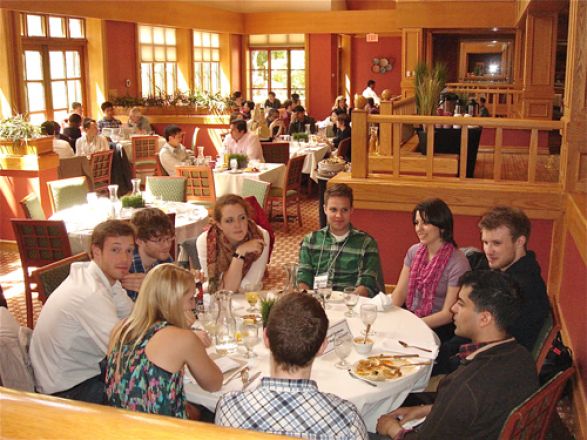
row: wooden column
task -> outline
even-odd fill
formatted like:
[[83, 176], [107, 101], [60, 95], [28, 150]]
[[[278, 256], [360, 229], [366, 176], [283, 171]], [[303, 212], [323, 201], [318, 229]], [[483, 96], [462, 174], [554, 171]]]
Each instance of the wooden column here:
[[367, 125], [367, 112], [363, 109], [355, 108], [352, 113], [352, 137], [351, 141], [352, 147], [352, 178], [366, 178], [368, 173], [368, 147], [367, 138], [368, 134]]
[[[386, 123], [379, 123], [379, 151], [380, 155], [390, 156], [392, 151], [392, 124]], [[391, 115], [392, 113], [393, 104], [392, 101], [381, 101], [380, 106], [380, 115]]]
[[415, 94], [414, 89], [414, 82], [413, 73], [415, 70], [417, 64], [424, 59], [423, 29], [419, 28], [402, 28], [402, 61], [401, 65], [402, 73], [402, 78], [400, 83], [402, 95], [404, 97], [410, 96]]
[[[88, 67], [88, 101], [87, 116], [92, 117], [96, 120], [102, 118], [100, 105], [108, 99], [107, 93], [108, 89], [107, 74], [107, 66], [108, 58], [106, 52], [106, 45], [104, 24], [103, 20], [91, 18], [86, 18], [86, 36], [88, 41], [87, 50], [88, 57], [87, 61]], [[115, 60], [110, 61], [115, 63]]]

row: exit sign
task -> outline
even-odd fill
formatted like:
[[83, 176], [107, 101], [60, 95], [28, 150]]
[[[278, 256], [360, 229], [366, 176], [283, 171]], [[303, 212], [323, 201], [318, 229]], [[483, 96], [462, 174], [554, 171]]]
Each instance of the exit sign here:
[[366, 41], [369, 42], [378, 42], [378, 34], [373, 33], [369, 33], [367, 34], [366, 35]]

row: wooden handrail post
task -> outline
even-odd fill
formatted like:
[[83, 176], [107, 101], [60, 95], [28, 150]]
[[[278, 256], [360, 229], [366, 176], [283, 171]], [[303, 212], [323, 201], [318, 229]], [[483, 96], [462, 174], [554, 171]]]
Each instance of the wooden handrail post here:
[[536, 179], [537, 153], [538, 154], [538, 129], [532, 129], [531, 134], [529, 150], [528, 165], [528, 183], [534, 183]]
[[459, 166], [459, 177], [461, 180], [465, 180], [467, 176], [466, 175], [467, 166], [468, 146], [468, 126], [463, 125], [461, 129], [460, 151]]
[[364, 109], [354, 109], [352, 113], [352, 135], [351, 139], [352, 157], [352, 178], [366, 178], [368, 173], [368, 133], [367, 114]]
[[[382, 155], [387, 156], [391, 155], [392, 147], [392, 140], [393, 134], [392, 130], [395, 130], [395, 127], [390, 123], [379, 123], [379, 154]], [[380, 104], [380, 115], [392, 115], [393, 109], [393, 101], [382, 101]], [[354, 129], [354, 123], [353, 125], [353, 131]]]
[[434, 160], [433, 162], [434, 154], [434, 124], [425, 124], [426, 131], [427, 135], [426, 136], [427, 140], [426, 153], [427, 160], [426, 161], [426, 178], [431, 181], [433, 174]]

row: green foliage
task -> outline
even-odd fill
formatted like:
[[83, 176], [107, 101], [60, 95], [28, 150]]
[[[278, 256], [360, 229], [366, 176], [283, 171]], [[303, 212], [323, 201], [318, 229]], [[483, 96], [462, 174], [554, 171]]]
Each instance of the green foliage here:
[[19, 114], [13, 117], [4, 119], [0, 121], [0, 138], [11, 141], [15, 144], [19, 144], [21, 140], [24, 140], [26, 144], [29, 139], [40, 136], [40, 127], [31, 124], [24, 115]]
[[212, 94], [204, 91], [192, 90], [185, 92], [177, 90], [171, 95], [156, 94], [145, 97], [134, 97], [130, 96], [118, 97], [113, 97], [109, 100], [116, 106], [120, 106], [129, 108], [137, 106], [150, 107], [179, 106], [186, 106], [207, 108], [213, 113], [218, 114], [222, 114], [231, 108], [231, 98], [217, 93]]
[[416, 66], [415, 75], [416, 102], [418, 114], [427, 116], [434, 115], [440, 99], [440, 93], [445, 86], [447, 73], [446, 65], [438, 63], [431, 69], [426, 63], [420, 63]]
[[292, 140], [300, 142], [307, 142], [309, 141], [309, 137], [308, 133], [304, 132], [297, 132], [292, 135]]
[[264, 327], [266, 327], [271, 309], [276, 302], [276, 300], [272, 298], [270, 299], [262, 299], [260, 302], [260, 308], [263, 326]]
[[121, 203], [123, 208], [140, 208], [144, 207], [144, 200], [141, 194], [137, 194], [135, 195], [126, 195], [121, 198]]
[[239, 154], [230, 154], [228, 160], [229, 165], [231, 159], [236, 159], [238, 164], [238, 169], [243, 169], [247, 167], [248, 163], [248, 159], [247, 155]]

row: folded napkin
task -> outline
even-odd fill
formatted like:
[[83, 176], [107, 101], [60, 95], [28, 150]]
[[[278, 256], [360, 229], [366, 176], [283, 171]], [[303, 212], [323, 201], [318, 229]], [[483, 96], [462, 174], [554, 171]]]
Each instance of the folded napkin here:
[[416, 348], [410, 347], [404, 347], [400, 345], [397, 339], [386, 339], [382, 342], [382, 346], [386, 352], [387, 351], [400, 354], [417, 354], [420, 358], [429, 359], [436, 359], [438, 352], [438, 347], [434, 345], [416, 341], [409, 340], [407, 341], [410, 345], [414, 345], [431, 350], [431, 352], [424, 351]]
[[365, 304], [372, 304], [376, 305], [379, 312], [383, 312], [389, 310], [392, 306], [391, 297], [383, 292], [379, 292], [375, 297], [371, 298], [367, 298], [361, 297], [359, 303], [360, 305]]
[[215, 359], [214, 360], [214, 361], [219, 368], [223, 374], [231, 370], [233, 370], [242, 366], [243, 364], [240, 363], [229, 357], [225, 356]]

